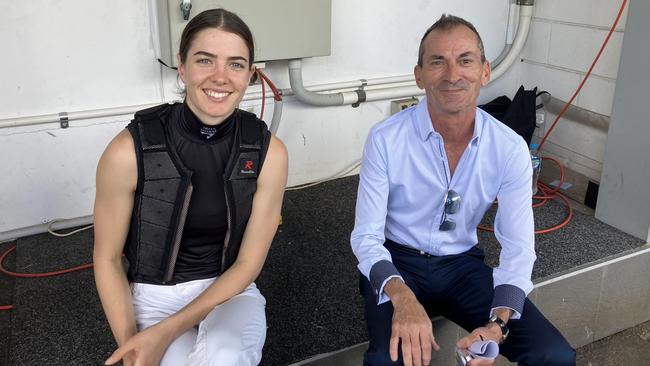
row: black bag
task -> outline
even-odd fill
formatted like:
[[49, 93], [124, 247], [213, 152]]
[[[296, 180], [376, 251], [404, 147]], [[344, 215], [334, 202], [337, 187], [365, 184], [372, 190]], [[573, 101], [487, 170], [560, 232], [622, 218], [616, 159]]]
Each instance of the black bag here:
[[525, 90], [523, 84], [518, 90], [512, 101], [506, 96], [501, 96], [479, 107], [508, 126], [523, 138], [529, 146], [536, 126], [536, 106], [537, 88], [530, 90]]

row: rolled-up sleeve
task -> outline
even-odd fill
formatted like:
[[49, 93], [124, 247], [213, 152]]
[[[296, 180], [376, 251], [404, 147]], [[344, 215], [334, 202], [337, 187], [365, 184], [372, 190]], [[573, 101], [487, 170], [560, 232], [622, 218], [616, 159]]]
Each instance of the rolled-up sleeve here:
[[377, 134], [375, 129], [372, 129], [365, 144], [360, 174], [355, 213], [355, 225], [351, 237], [351, 247], [359, 263], [358, 268], [361, 273], [367, 277], [377, 297], [378, 305], [389, 300], [383, 290], [386, 283], [392, 278], [401, 277], [398, 271], [393, 264], [390, 254], [383, 244], [385, 240], [384, 230], [386, 220], [389, 189], [389, 182], [387, 172], [387, 164], [385, 156], [385, 146]]
[[534, 244], [534, 221], [531, 203], [532, 195], [532, 170], [529, 152], [523, 138], [514, 148], [505, 167], [504, 178], [498, 193], [498, 207], [495, 222], [495, 235], [501, 246], [501, 250], [498, 267], [493, 270], [494, 287], [494, 294], [492, 309], [503, 307], [513, 310], [512, 318], [517, 319], [521, 316], [526, 296], [533, 290], [533, 284], [531, 278], [533, 266], [536, 259]]

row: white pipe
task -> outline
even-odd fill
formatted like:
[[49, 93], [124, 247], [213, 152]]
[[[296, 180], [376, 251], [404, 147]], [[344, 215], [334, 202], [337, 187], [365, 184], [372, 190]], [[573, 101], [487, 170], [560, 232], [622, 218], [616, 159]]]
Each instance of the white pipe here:
[[[335, 92], [352, 91], [363, 86], [365, 90], [392, 88], [415, 85], [415, 81], [413, 75], [404, 75], [400, 76], [386, 77], [371, 79], [362, 79], [350, 81], [319, 84], [306, 87], [310, 92]], [[262, 91], [256, 91], [245, 94], [243, 101], [256, 100], [261, 99]], [[282, 96], [294, 96], [295, 94], [291, 88], [281, 89]]]
[[343, 105], [345, 102], [345, 98], [342, 93], [322, 94], [309, 91], [304, 86], [302, 79], [302, 74], [301, 59], [294, 59], [289, 61], [288, 67], [289, 73], [289, 77], [291, 88], [298, 99], [304, 103], [319, 106], [330, 106]]
[[491, 62], [491, 67], [496, 68], [501, 62], [509, 52], [512, 46], [515, 34], [515, 26], [517, 7], [515, 0], [511, 0], [509, 7], [508, 19], [506, 32], [505, 43], [503, 48], [501, 52], [495, 60]]
[[[519, 14], [519, 24], [513, 41], [511, 25], [515, 22], [512, 20], [516, 4], [511, 4], [509, 25], [505, 41], [513, 43], [511, 47], [506, 45], [507, 54], [499, 56], [490, 76], [492, 81], [503, 75], [519, 56], [528, 36], [534, 6], [532, 0], [530, 4], [521, 4]], [[331, 106], [357, 103], [359, 99], [359, 93], [336, 93], [330, 94], [316, 93], [321, 90], [312, 87], [307, 91], [302, 82], [301, 59], [289, 60], [289, 73], [291, 88], [298, 99], [304, 103], [319, 106]], [[411, 95], [419, 95], [423, 92], [410, 93], [413, 89], [406, 91], [401, 85], [381, 88], [382, 92], [375, 92], [372, 100], [391, 99]], [[391, 83], [414, 82], [413, 75], [384, 78]], [[358, 81], [339, 84], [341, 88], [365, 87], [371, 84], [367, 81]], [[368, 90], [364, 101], [371, 101], [368, 97]], [[378, 84], [384, 81], [375, 79]], [[330, 86], [334, 84], [324, 84]]]
[[[127, 115], [132, 114], [139, 110], [151, 107], [161, 103], [154, 103], [152, 104], [147, 104], [132, 106], [110, 108], [72, 112], [68, 113], [67, 116], [68, 121], [123, 115]], [[43, 115], [28, 117], [13, 118], [0, 120], [0, 128], [17, 127], [35, 125], [49, 123], [60, 122], [61, 118], [59, 114], [50, 114], [46, 115]]]
[[509, 9], [508, 24], [506, 32], [506, 42], [504, 42], [508, 45], [512, 45], [515, 35], [515, 24], [517, 12], [517, 6], [518, 6], [514, 0], [512, 0]]
[[[42, 224], [24, 228], [0, 232], [0, 243], [13, 240], [24, 237], [44, 233], [48, 231], [48, 223]], [[60, 230], [80, 226], [85, 226], [93, 223], [93, 215], [86, 216], [72, 219], [59, 220], [55, 220], [56, 222], [52, 224], [51, 228], [54, 230]]]
[[[369, 90], [376, 86], [383, 90], [393, 88], [400, 89], [395, 95], [384, 91], [375, 95], [384, 95], [384, 99], [398, 98], [404, 92], [400, 88], [404, 87], [403, 83], [411, 83], [415, 81], [413, 75], [406, 75], [376, 78], [367, 80], [363, 79], [350, 81], [322, 84], [311, 86], [308, 90], [304, 88], [300, 74], [300, 91], [318, 95], [314, 92], [341, 90], [339, 89], [355, 89], [363, 87]], [[513, 45], [506, 57], [493, 68], [491, 75], [491, 80], [495, 80], [503, 74], [517, 58], [523, 47], [527, 38], [533, 11], [533, 5], [521, 5], [520, 10], [520, 19]], [[123, 115], [133, 115], [136, 111], [154, 106], [161, 103], [154, 103], [141, 105], [72, 112], [67, 115], [69, 121], [75, 120]], [[37, 116], [0, 119], [0, 129], [5, 128], [26, 126], [53, 123], [59, 123], [61, 119], [58, 113]], [[358, 94], [354, 93], [339, 93], [330, 95], [338, 95], [334, 99], [343, 99], [344, 104], [352, 104], [358, 102]], [[243, 99], [245, 101], [261, 99], [261, 91], [246, 93]], [[300, 60], [291, 60], [289, 64], [295, 68], [302, 65]], [[294, 89], [283, 89], [283, 95], [294, 95]], [[511, 33], [510, 28], [507, 33]]]
[[[407, 84], [414, 83], [413, 75], [401, 75], [399, 76], [383, 77], [365, 80], [363, 79], [348, 81], [321, 84], [309, 86], [309, 90], [314, 92], [329, 91], [333, 91], [345, 89], [356, 89], [365, 86], [369, 89], [380, 88], [401, 87]], [[68, 113], [68, 121], [91, 118], [108, 117], [122, 115], [131, 115], [139, 110], [162, 104], [160, 103], [153, 103], [141, 105], [128, 106], [73, 112]], [[60, 123], [60, 118], [59, 114], [48, 114], [35, 116], [0, 119], [0, 129], [5, 128], [18, 127], [51, 123]], [[262, 94], [259, 90], [246, 93], [242, 101], [260, 100]], [[283, 96], [290, 96], [295, 94], [292, 89], [288, 88], [282, 90]], [[356, 98], [356, 92], [351, 95], [345, 95], [349, 98], [352, 97]]]
[[512, 65], [519, 56], [527, 39], [530, 27], [534, 5], [522, 5], [520, 8], [519, 24], [516, 35], [511, 48], [508, 53], [498, 65], [491, 71], [491, 81], [495, 80], [504, 74], [507, 69]]
[[389, 99], [402, 98], [416, 96], [425, 94], [424, 90], [423, 90], [416, 86], [403, 86], [405, 87], [394, 88], [390, 88], [370, 90], [366, 91], [366, 101], [373, 101]]
[[[404, 86], [396, 84], [415, 82], [412, 75], [397, 76], [323, 84], [313, 86], [307, 91], [302, 84], [296, 86], [302, 92], [312, 96], [321, 91], [331, 91], [339, 89], [354, 89], [362, 87], [371, 87], [376, 86], [382, 89], [399, 88]], [[514, 63], [525, 43], [528, 33], [532, 16], [533, 6], [524, 4], [520, 9], [520, 17], [519, 24], [513, 45], [508, 54], [492, 71], [490, 80], [495, 80], [499, 77]], [[151, 107], [160, 103], [153, 103], [149, 104], [73, 112], [67, 114], [68, 121], [122, 115], [131, 115], [139, 110]], [[35, 116], [4, 119], [0, 119], [0, 129], [5, 128], [26, 126], [60, 122], [60, 114], [50, 114]], [[336, 100], [342, 99], [345, 104], [352, 104], [358, 102], [358, 94], [354, 93], [337, 93], [335, 97], [327, 97]], [[244, 101], [261, 99], [261, 92], [257, 91], [245, 94]], [[385, 95], [385, 99], [400, 97], [402, 90], [396, 94], [385, 92], [376, 94]], [[300, 60], [292, 60], [289, 64], [294, 66], [294, 74], [297, 74], [296, 66], [301, 66]], [[295, 90], [285, 88], [283, 95], [295, 95]]]
[[281, 119], [283, 105], [283, 101], [281, 100], [275, 100], [274, 98], [274, 108], [273, 112], [272, 119], [269, 129], [272, 134], [277, 135], [277, 131], [279, 127]]

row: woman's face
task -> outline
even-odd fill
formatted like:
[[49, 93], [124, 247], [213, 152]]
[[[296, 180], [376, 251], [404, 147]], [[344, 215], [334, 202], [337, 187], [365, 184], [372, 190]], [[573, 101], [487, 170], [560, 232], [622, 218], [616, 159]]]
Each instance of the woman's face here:
[[216, 28], [206, 28], [197, 33], [188, 50], [185, 63], [179, 65], [178, 72], [186, 87], [186, 101], [189, 107], [203, 123], [210, 125], [216, 125], [222, 122], [231, 115], [242, 99], [251, 77], [254, 71], [250, 64], [248, 48], [242, 38], [235, 34]]

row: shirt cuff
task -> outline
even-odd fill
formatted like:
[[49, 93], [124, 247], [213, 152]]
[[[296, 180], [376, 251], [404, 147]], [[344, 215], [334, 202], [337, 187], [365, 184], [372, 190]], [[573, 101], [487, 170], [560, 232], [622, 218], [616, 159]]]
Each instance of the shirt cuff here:
[[513, 285], [505, 284], [494, 287], [494, 295], [491, 309], [491, 316], [496, 308], [510, 308], [513, 312], [511, 319], [519, 319], [523, 311], [526, 295], [523, 290]]
[[383, 293], [383, 289], [388, 280], [395, 277], [402, 278], [400, 273], [390, 260], [382, 260], [375, 263], [372, 267], [369, 274], [369, 281], [377, 300], [378, 305], [388, 300], [388, 296]]

